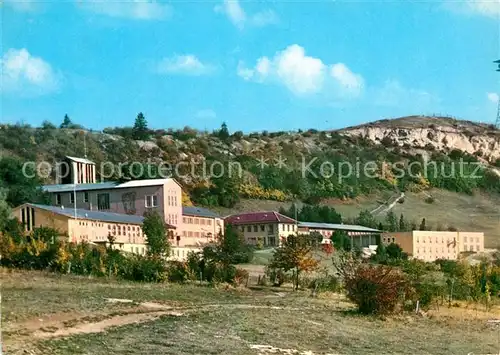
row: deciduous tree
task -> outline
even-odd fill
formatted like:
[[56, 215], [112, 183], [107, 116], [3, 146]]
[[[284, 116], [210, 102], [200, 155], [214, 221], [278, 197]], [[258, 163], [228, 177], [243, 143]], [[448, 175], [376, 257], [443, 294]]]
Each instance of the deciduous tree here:
[[152, 211], [148, 211], [145, 215], [144, 221], [143, 222], [142, 229], [146, 237], [148, 248], [148, 254], [154, 257], [163, 257], [169, 255], [170, 248], [170, 244], [167, 237], [168, 231], [166, 224], [162, 217], [159, 213]]
[[291, 235], [283, 241], [282, 246], [276, 249], [269, 265], [269, 269], [283, 269], [285, 272], [293, 270], [294, 274], [293, 279], [294, 289], [298, 290], [299, 282], [299, 277], [302, 272], [310, 272], [316, 270], [320, 262], [313, 257], [313, 245], [312, 238], [308, 235]]

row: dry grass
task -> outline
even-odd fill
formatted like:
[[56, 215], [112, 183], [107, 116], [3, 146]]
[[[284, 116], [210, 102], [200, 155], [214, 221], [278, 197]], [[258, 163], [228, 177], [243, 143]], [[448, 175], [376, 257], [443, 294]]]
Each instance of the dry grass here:
[[[265, 288], [261, 290], [216, 289], [193, 285], [148, 285], [64, 276], [58, 276], [37, 272], [3, 272], [2, 277], [3, 316], [4, 340], [11, 354], [152, 354], [267, 354], [264, 345], [282, 354], [278, 349], [295, 349], [297, 354], [311, 351], [315, 354], [442, 354], [492, 353], [499, 350], [498, 329], [485, 321], [499, 316], [497, 312], [466, 311], [462, 308], [443, 308], [429, 312], [427, 317], [408, 315], [383, 319], [356, 315], [350, 311], [352, 307], [343, 296], [336, 294], [325, 294], [312, 299], [307, 292], [292, 292], [282, 288], [278, 292]], [[134, 302], [108, 302], [106, 298], [125, 298]], [[25, 327], [23, 333], [18, 326], [41, 323], [36, 329]], [[139, 304], [146, 301], [150, 308], [139, 310]], [[55, 322], [56, 315], [61, 317], [59, 322]]]

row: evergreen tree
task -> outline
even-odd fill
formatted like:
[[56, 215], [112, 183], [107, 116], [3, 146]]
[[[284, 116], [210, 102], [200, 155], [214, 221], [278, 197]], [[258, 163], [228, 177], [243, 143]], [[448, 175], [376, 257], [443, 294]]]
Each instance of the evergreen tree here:
[[335, 231], [332, 236], [331, 239], [334, 246], [336, 250], [340, 250], [351, 251], [352, 247], [352, 243], [351, 239], [345, 231]]
[[144, 116], [142, 112], [141, 112], [137, 115], [132, 131], [132, 135], [134, 140], [145, 140], [149, 139], [149, 131], [146, 118]]
[[217, 135], [222, 141], [226, 141], [230, 136], [227, 126], [228, 125], [224, 122], [223, 122], [220, 129], [217, 134]]
[[388, 258], [393, 259], [407, 259], [407, 254], [403, 252], [402, 248], [397, 244], [396, 243], [392, 243], [387, 246], [386, 250]]
[[424, 231], [427, 230], [426, 224], [426, 220], [427, 219], [423, 218], [420, 225], [419, 229], [420, 231]]
[[382, 241], [380, 237], [379, 242], [376, 251], [376, 253], [375, 258], [377, 262], [385, 262], [387, 259], [387, 253], [385, 244]]
[[359, 225], [371, 228], [376, 228], [377, 226], [377, 222], [371, 213], [367, 210], [362, 210], [359, 214], [357, 218], [355, 219], [355, 223]]
[[384, 227], [382, 223], [383, 222], [379, 222], [378, 226], [378, 230], [383, 231], [384, 231]]
[[399, 223], [399, 231], [403, 232], [408, 230], [408, 224], [405, 219], [403, 214], [401, 212]]
[[60, 126], [60, 128], [70, 128], [73, 124], [68, 114], [65, 114], [63, 121]]
[[393, 232], [399, 231], [398, 230], [398, 223], [397, 218], [393, 211], [389, 211], [386, 216], [386, 219], [388, 231]]

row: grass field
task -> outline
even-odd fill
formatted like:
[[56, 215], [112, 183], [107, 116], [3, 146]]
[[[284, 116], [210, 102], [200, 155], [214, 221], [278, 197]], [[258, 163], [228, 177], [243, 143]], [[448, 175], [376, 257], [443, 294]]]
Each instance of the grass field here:
[[2, 324], [4, 348], [7, 354], [231, 354], [239, 355], [280, 354], [469, 354], [498, 353], [500, 330], [486, 321], [500, 317], [500, 311], [442, 307], [428, 312], [426, 316], [407, 315], [387, 318], [360, 316], [352, 312], [352, 305], [339, 294], [325, 294], [313, 299], [308, 292], [292, 292], [287, 289], [255, 289], [213, 288], [197, 285], [159, 285], [132, 283], [49, 274], [40, 272], [2, 272]]

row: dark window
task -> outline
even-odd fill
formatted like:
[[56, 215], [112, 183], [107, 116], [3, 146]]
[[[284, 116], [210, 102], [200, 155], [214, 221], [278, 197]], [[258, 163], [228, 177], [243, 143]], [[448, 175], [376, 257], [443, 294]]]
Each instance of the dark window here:
[[87, 203], [89, 202], [89, 194], [88, 192], [84, 192], [84, 202]]
[[254, 225], [254, 229], [253, 227], [254, 232], [258, 232], [258, 226], [256, 225]]
[[265, 231], [265, 225], [261, 225], [260, 227], [261, 231]]
[[22, 217], [22, 223], [25, 228], [26, 228], [26, 216], [25, 218], [26, 209], [22, 209], [21, 211]]
[[110, 208], [110, 202], [109, 193], [106, 193], [102, 194], [98, 194], [97, 197], [98, 210], [109, 210]]
[[34, 208], [31, 208], [31, 223], [34, 228], [35, 226], [35, 212]]
[[252, 228], [251, 230], [251, 226], [247, 226], [247, 232], [251, 232]]
[[56, 194], [56, 205], [61, 205], [61, 194]]
[[26, 227], [29, 232], [31, 225], [31, 217], [30, 210], [29, 206], [26, 210]]
[[75, 197], [73, 192], [71, 192], [70, 195], [70, 202], [72, 205], [75, 201], [74, 202], [74, 197]]

